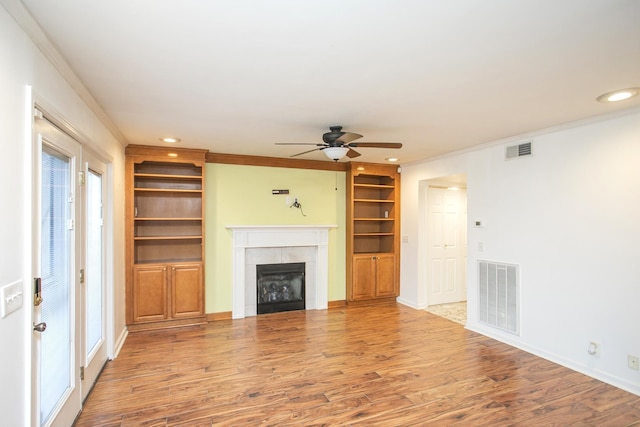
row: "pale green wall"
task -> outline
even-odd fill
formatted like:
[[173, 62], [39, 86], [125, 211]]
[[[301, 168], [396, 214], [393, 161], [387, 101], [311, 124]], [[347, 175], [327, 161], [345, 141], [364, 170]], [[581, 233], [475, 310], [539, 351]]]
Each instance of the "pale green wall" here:
[[[345, 280], [345, 172], [218, 164], [207, 164], [206, 169], [205, 271], [206, 293], [206, 313], [228, 312], [232, 311], [232, 231], [224, 227], [231, 225], [318, 225], [337, 224], [337, 228], [329, 231], [329, 301], [346, 299]], [[297, 196], [305, 216], [301, 215], [301, 210], [287, 206], [285, 202], [286, 195], [271, 195], [273, 189], [289, 189], [292, 202]]]

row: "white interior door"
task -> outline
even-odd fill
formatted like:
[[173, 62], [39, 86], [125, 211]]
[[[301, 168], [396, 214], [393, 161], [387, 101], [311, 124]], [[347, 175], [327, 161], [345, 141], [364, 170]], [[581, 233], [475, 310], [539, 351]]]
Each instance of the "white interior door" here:
[[466, 191], [461, 189], [455, 191], [445, 188], [429, 187], [427, 192], [428, 256], [428, 267], [427, 304], [432, 305], [457, 302], [466, 300]]
[[[77, 339], [79, 330], [76, 318], [78, 311], [78, 292], [77, 267], [79, 263], [79, 236], [76, 225], [80, 205], [77, 199], [77, 174], [80, 163], [81, 145], [43, 119], [37, 119], [36, 123], [37, 141], [36, 148], [35, 187], [34, 249], [34, 277], [40, 278], [39, 291], [35, 290], [33, 317], [34, 326], [33, 346], [34, 410], [35, 425], [46, 426], [70, 426], [80, 410], [81, 403], [78, 373], [79, 348]], [[43, 299], [37, 306], [38, 297]]]
[[84, 267], [80, 279], [82, 323], [83, 327], [82, 340], [82, 364], [81, 368], [82, 396], [83, 401], [90, 391], [102, 368], [107, 360], [106, 337], [106, 321], [105, 234], [104, 217], [106, 198], [106, 165], [96, 157], [84, 151], [83, 156], [84, 161], [83, 182], [84, 205], [83, 226], [84, 241], [83, 254]]

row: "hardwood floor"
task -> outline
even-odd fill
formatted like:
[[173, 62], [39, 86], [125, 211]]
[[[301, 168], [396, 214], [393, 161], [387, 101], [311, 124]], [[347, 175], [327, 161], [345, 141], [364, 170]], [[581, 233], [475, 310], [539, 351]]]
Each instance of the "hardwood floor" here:
[[391, 304], [379, 307], [353, 307], [320, 311], [301, 311], [264, 315], [238, 320], [217, 321], [204, 326], [131, 333], [118, 358], [108, 363], [76, 422], [75, 426], [247, 426], [262, 425], [463, 426], [640, 426], [640, 397], [634, 395], [496, 341], [466, 330], [458, 324], [423, 311]]

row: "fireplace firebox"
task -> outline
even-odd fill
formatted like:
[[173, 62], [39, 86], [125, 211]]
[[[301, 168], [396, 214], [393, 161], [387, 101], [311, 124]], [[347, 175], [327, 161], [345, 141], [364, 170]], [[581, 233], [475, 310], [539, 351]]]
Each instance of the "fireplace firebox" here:
[[285, 263], [281, 264], [264, 264], [256, 266], [257, 276], [257, 314], [262, 314], [305, 309], [305, 263]]

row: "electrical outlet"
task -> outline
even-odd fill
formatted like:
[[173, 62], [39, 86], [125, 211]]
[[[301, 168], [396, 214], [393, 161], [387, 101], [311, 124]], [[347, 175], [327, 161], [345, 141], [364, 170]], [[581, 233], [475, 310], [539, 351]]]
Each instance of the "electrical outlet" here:
[[640, 361], [638, 357], [639, 356], [629, 355], [628, 356], [628, 367], [631, 369], [636, 370], [640, 370]]
[[591, 355], [596, 357], [600, 357], [600, 344], [592, 340], [589, 344], [587, 352]]
[[291, 205], [291, 200], [290, 196], [287, 196], [285, 200], [286, 205], [289, 206]]

